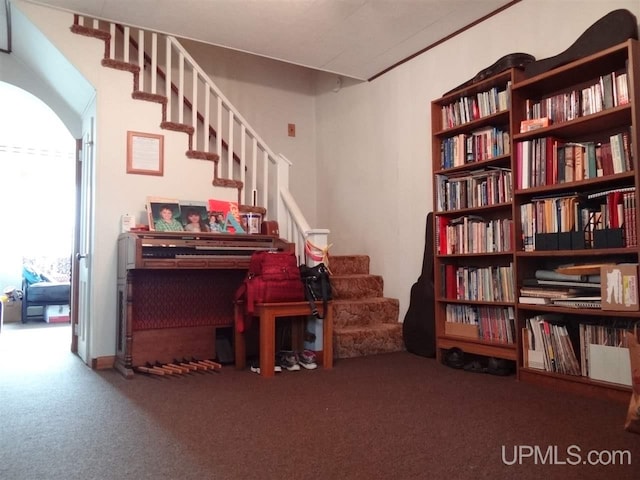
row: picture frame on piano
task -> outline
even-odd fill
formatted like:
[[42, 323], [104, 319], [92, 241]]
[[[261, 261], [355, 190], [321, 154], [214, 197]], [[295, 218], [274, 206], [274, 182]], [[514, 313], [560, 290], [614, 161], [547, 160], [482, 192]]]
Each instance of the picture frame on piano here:
[[146, 206], [150, 231], [184, 231], [184, 227], [182, 221], [182, 215], [180, 205], [178, 200], [173, 198], [155, 197], [147, 197], [147, 201]]
[[245, 233], [250, 234], [260, 234], [261, 232], [262, 215], [258, 213], [247, 212], [247, 213], [240, 213], [241, 220], [241, 224], [245, 230]]
[[185, 231], [196, 233], [203, 232], [211, 232], [209, 213], [208, 209], [207, 202], [203, 201], [195, 201], [179, 200], [180, 210], [181, 208], [182, 223]]

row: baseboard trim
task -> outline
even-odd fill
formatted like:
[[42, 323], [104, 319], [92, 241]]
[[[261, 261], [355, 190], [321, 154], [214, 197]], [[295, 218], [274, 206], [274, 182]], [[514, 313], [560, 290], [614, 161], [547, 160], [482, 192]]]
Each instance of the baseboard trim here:
[[91, 364], [91, 368], [95, 370], [100, 370], [113, 369], [115, 361], [115, 356], [107, 356], [105, 357], [100, 357], [92, 359]]

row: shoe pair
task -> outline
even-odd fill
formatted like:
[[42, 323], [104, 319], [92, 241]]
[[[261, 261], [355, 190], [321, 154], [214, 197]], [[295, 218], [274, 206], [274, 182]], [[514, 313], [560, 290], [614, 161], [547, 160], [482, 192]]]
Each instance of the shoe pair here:
[[279, 363], [283, 369], [290, 371], [295, 371], [300, 370], [300, 366], [306, 369], [313, 369], [317, 368], [316, 357], [315, 352], [306, 349], [301, 352], [287, 351], [281, 351], [279, 355]]
[[284, 369], [291, 371], [296, 371], [300, 370], [297, 353], [293, 351], [280, 351], [277, 356], [277, 363]]
[[306, 349], [301, 352], [297, 354], [298, 361], [301, 366], [307, 369], [313, 369], [317, 368], [316, 357], [315, 352]]
[[[273, 372], [282, 372], [282, 368], [290, 371], [299, 371], [301, 366], [306, 369], [313, 369], [317, 368], [316, 357], [315, 352], [306, 349], [301, 352], [287, 351], [281, 351], [277, 354]], [[260, 374], [260, 368], [259, 363], [253, 363], [250, 368], [253, 373]]]
[[[255, 373], [260, 374], [261, 370], [258, 362], [252, 364], [250, 368], [251, 372]], [[276, 363], [274, 366], [274, 372], [278, 373], [282, 371], [282, 369], [280, 365]]]

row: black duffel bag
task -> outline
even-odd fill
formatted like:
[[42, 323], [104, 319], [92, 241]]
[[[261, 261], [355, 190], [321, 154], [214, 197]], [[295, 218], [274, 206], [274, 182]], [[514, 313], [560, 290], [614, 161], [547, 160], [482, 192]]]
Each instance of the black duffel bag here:
[[330, 279], [330, 273], [324, 263], [320, 263], [312, 268], [304, 264], [300, 264], [300, 275], [304, 285], [305, 297], [309, 302], [312, 310], [312, 314], [317, 318], [322, 319], [317, 309], [316, 302], [323, 301], [323, 315], [326, 315], [327, 309], [327, 302], [332, 299], [332, 295]]

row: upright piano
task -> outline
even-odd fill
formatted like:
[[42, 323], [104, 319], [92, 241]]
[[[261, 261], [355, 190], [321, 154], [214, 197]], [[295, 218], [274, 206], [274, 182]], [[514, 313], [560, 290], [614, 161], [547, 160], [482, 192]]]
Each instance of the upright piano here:
[[127, 232], [118, 237], [117, 322], [116, 369], [128, 378], [132, 377], [136, 368], [161, 363], [169, 363], [186, 358], [215, 359], [216, 329], [233, 326], [233, 301], [235, 292], [245, 277], [252, 253], [261, 250], [293, 251], [294, 246], [275, 236], [179, 232]]

